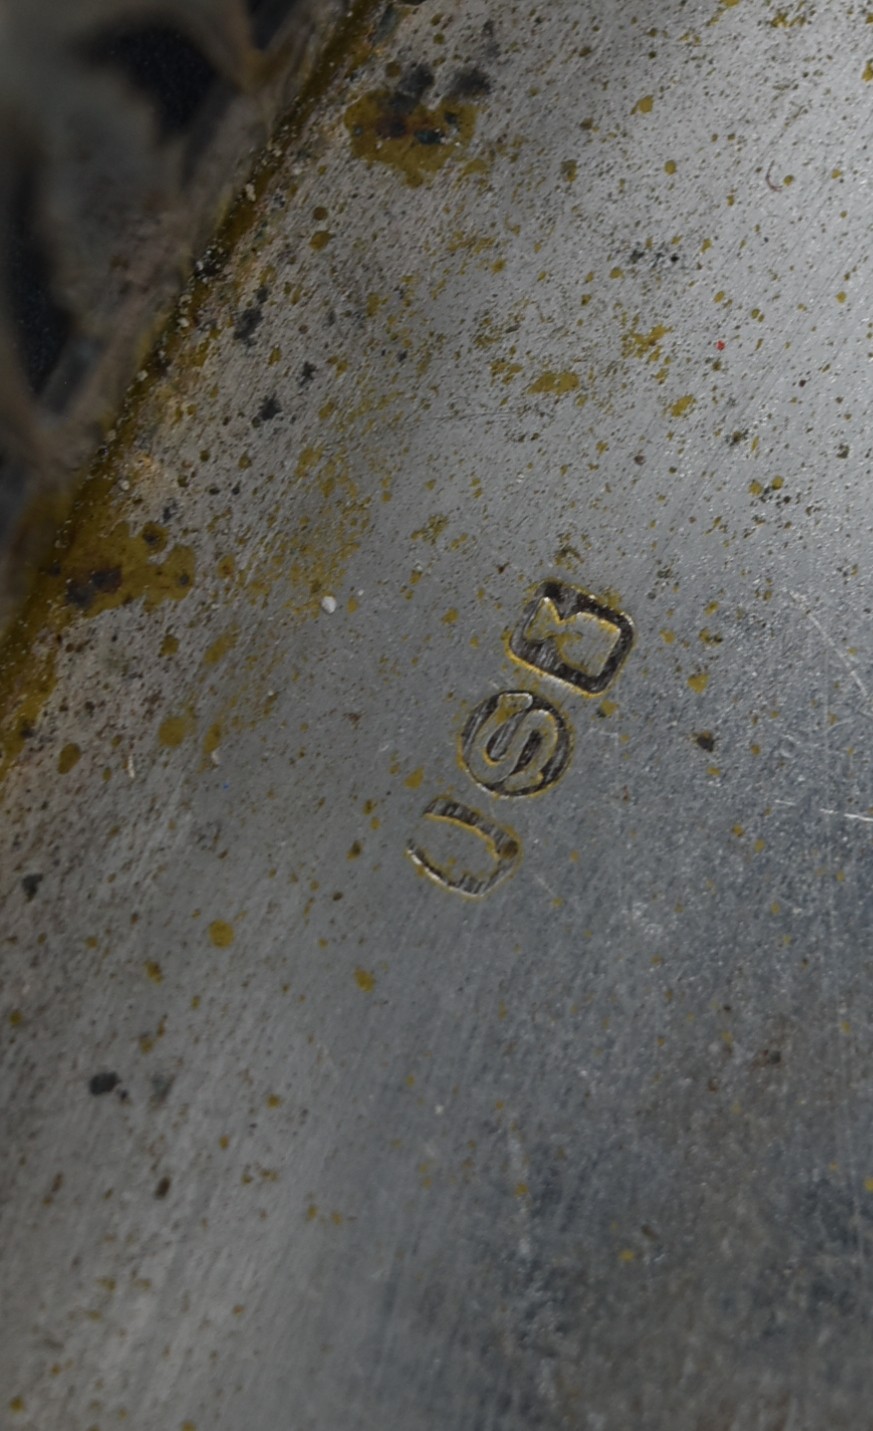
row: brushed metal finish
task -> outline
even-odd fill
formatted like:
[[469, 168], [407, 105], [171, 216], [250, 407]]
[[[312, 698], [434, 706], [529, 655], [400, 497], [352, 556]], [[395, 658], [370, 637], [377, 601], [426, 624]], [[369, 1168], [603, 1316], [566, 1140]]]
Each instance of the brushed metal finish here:
[[6, 1122], [0, 1214], [5, 1288], [0, 1384], [11, 1427], [224, 1431], [534, 1431], [856, 1431], [870, 1422], [873, 1093], [871, 1078], [871, 575], [868, 61], [873, 33], [853, 7], [669, 1], [651, 11], [562, 0], [540, 9], [470, 0], [389, 14], [367, 59], [292, 141], [227, 269], [197, 289], [108, 466], [109, 480], [47, 586], [41, 638], [16, 690], [30, 722], [2, 788], [2, 1051]]

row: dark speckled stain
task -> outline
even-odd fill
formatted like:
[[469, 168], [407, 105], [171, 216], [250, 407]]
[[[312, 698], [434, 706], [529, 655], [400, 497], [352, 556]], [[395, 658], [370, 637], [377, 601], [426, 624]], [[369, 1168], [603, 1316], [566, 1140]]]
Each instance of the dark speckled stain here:
[[245, 308], [237, 317], [233, 333], [234, 338], [248, 347], [252, 347], [254, 335], [261, 323], [263, 318], [262, 309], [264, 304], [269, 296], [269, 289], [262, 284], [255, 292], [255, 303]]
[[752, 1069], [765, 1069], [778, 1067], [782, 1061], [782, 1052], [778, 1049], [764, 1048], [757, 1053], [751, 1062]]
[[282, 412], [282, 408], [275, 394], [272, 394], [263, 400], [258, 410], [256, 417], [252, 419], [252, 423], [253, 427], [258, 427], [263, 423], [270, 421]]
[[[433, 71], [427, 64], [414, 64], [406, 69], [388, 99], [386, 108], [390, 115], [404, 116], [412, 113], [434, 81]], [[390, 121], [386, 119], [385, 137], [392, 137]], [[398, 133], [404, 132], [404, 126], [400, 126]]]
[[122, 569], [116, 566], [94, 570], [84, 579], [71, 578], [66, 585], [66, 602], [86, 612], [100, 594], [112, 594], [121, 589], [123, 576]]
[[110, 1093], [118, 1087], [120, 1080], [118, 1073], [107, 1071], [101, 1071], [91, 1077], [88, 1084], [89, 1092], [95, 1096], [102, 1096]]
[[487, 74], [478, 65], [473, 65], [459, 71], [453, 81], [449, 91], [450, 96], [462, 99], [473, 100], [481, 99], [491, 93], [491, 82]]
[[298, 377], [298, 387], [302, 389], [310, 383], [316, 375], [317, 369], [312, 363], [306, 360], [303, 364]]
[[716, 738], [712, 732], [708, 731], [702, 731], [695, 734], [694, 738], [696, 743], [700, 749], [710, 754], [714, 752], [716, 744]]
[[238, 315], [234, 328], [234, 338], [249, 347], [253, 344], [254, 334], [262, 321], [263, 315], [259, 306], [249, 306]]
[[448, 160], [469, 146], [475, 129], [477, 101], [490, 92], [490, 79], [475, 64], [457, 72], [452, 85], [439, 101], [428, 107], [427, 101], [435, 82], [434, 72], [426, 62], [408, 65], [392, 88], [381, 88], [356, 100], [346, 112], [345, 119], [355, 155], [368, 161], [390, 164], [401, 172], [410, 186], [415, 187], [434, 177]]
[[21, 885], [28, 902], [32, 901], [35, 897], [38, 891], [40, 885], [44, 877], [41, 873], [30, 873], [22, 878]]
[[170, 1190], [171, 1184], [171, 1180], [169, 1176], [163, 1176], [158, 1183], [155, 1189], [154, 1195], [157, 1199], [162, 1200], [166, 1198]]

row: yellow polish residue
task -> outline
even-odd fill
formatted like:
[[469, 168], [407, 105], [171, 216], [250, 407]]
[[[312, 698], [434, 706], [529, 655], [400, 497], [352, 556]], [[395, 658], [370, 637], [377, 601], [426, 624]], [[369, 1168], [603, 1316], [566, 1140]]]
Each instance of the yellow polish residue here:
[[174, 655], [178, 652], [179, 646], [179, 640], [173, 633], [167, 633], [163, 638], [159, 652], [160, 657], [169, 657]]
[[411, 790], [417, 790], [421, 787], [424, 777], [424, 771], [423, 767], [419, 767], [408, 776], [404, 781], [404, 785]]
[[195, 729], [196, 721], [196, 713], [190, 708], [183, 713], [167, 717], [162, 721], [158, 731], [158, 743], [166, 748], [178, 748]]
[[235, 937], [235, 933], [233, 925], [223, 920], [216, 920], [210, 923], [208, 931], [211, 942], [216, 948], [227, 948], [233, 944]]
[[98, 519], [96, 512], [87, 530], [80, 531], [62, 565], [62, 573], [54, 578], [56, 592], [70, 612], [66, 625], [79, 613], [88, 619], [140, 599], [148, 612], [165, 600], [180, 600], [189, 594], [195, 576], [195, 558], [191, 548], [179, 545], [167, 551], [168, 534], [154, 523], [147, 523], [139, 533], [134, 533], [126, 521], [119, 522], [109, 531], [96, 530]]
[[873, 78], [873, 62], [868, 60], [862, 74], [862, 78], [864, 82], [870, 82]]
[[552, 370], [547, 370], [530, 385], [526, 391], [530, 394], [547, 394], [562, 395], [577, 390], [580, 386], [580, 380], [577, 374], [569, 370], [559, 372]]
[[646, 332], [635, 327], [626, 332], [622, 338], [622, 353], [625, 358], [633, 357], [652, 362], [661, 361], [662, 339], [673, 330], [669, 326], [662, 324], [655, 324]]
[[167, 530], [152, 522], [135, 531], [126, 520], [119, 520], [110, 482], [100, 473], [86, 485], [68, 529], [66, 546], [49, 568], [42, 571], [20, 617], [0, 647], [0, 780], [38, 731], [40, 719], [56, 683], [56, 655], [65, 633], [79, 621], [95, 619], [109, 610], [137, 603], [148, 613], [164, 602], [185, 599], [193, 588], [197, 564], [191, 547], [170, 544]]
[[376, 985], [375, 975], [361, 967], [357, 967], [354, 972], [355, 981], [359, 989], [366, 993], [372, 993]]
[[459, 614], [457, 609], [453, 607], [447, 610], [441, 619], [443, 624], [450, 625], [456, 624]]
[[673, 160], [667, 160], [664, 165], [664, 171], [669, 175], [674, 175], [677, 171], [677, 163]]
[[330, 242], [334, 236], [329, 230], [319, 230], [314, 233], [310, 239], [310, 247], [317, 251], [324, 249]]
[[476, 255], [485, 253], [494, 248], [497, 242], [496, 238], [492, 235], [481, 235], [458, 230], [446, 244], [446, 248], [449, 253], [467, 252]]
[[411, 539], [423, 541], [430, 545], [435, 545], [440, 536], [449, 524], [448, 516], [441, 514], [433, 514], [422, 527], [415, 530], [411, 533]]
[[203, 658], [204, 664], [210, 666], [218, 664], [236, 645], [238, 640], [238, 629], [234, 627], [225, 632], [214, 640], [207, 649]]
[[508, 384], [519, 373], [523, 370], [522, 365], [505, 359], [499, 359], [493, 361], [490, 366], [491, 375], [495, 379], [499, 377], [504, 384]]
[[873, 1176], [865, 1178], [864, 1185], [865, 1190], [869, 1193], [873, 1193]]
[[64, 746], [59, 755], [57, 768], [59, 773], [63, 775], [69, 773], [78, 763], [81, 758], [82, 753], [80, 747], [74, 743], [69, 743]]
[[145, 965], [145, 970], [148, 977], [151, 981], [158, 984], [163, 981], [163, 975], [162, 968], [159, 962], [152, 960], [148, 960]]
[[661, 637], [665, 644], [672, 645], [675, 641], [675, 634], [670, 628], [665, 628], [660, 631]]
[[683, 416], [695, 406], [697, 400], [695, 396], [691, 394], [685, 394], [670, 405], [670, 412], [672, 416], [677, 417]]
[[358, 99], [345, 112], [344, 121], [355, 157], [392, 166], [400, 172], [410, 186], [417, 187], [440, 171], [450, 158], [459, 158], [469, 147], [475, 131], [477, 112], [475, 105], [446, 98], [432, 109], [420, 102], [408, 112], [398, 112], [393, 91], [383, 87]]
[[653, 111], [654, 99], [653, 95], [649, 94], [640, 98], [633, 107], [631, 113], [649, 114]]
[[704, 693], [707, 688], [710, 678], [708, 673], [704, 672], [698, 672], [689, 677], [687, 683], [689, 688], [696, 693], [700, 694]]

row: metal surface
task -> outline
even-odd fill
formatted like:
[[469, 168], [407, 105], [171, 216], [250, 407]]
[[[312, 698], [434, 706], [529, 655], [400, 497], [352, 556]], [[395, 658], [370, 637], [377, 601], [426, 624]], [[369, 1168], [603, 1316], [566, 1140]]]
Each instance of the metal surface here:
[[428, 4], [386, 15], [368, 59], [290, 144], [226, 270], [195, 289], [169, 344], [25, 618], [31, 655], [6, 660], [2, 840], [4, 1416], [11, 1427], [336, 1431], [550, 1430], [815, 1431], [869, 1426], [873, 1115], [870, 939], [871, 781], [869, 153], [873, 32], [855, 7], [671, 1], [647, 13], [605, 4]]
[[333, 37], [348, 25], [349, 7], [341, 0], [4, 0], [0, 12], [0, 636], [27, 593], [33, 572], [66, 515], [79, 477], [113, 421], [121, 400], [201, 251], [247, 179], [277, 120], [300, 95]]

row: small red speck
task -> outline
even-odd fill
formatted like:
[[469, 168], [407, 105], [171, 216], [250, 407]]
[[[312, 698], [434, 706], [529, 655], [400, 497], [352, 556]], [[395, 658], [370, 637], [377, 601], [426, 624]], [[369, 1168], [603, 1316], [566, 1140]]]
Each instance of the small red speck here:
[[715, 346], [718, 351], [723, 351], [725, 347], [725, 342], [721, 340], [716, 340]]

